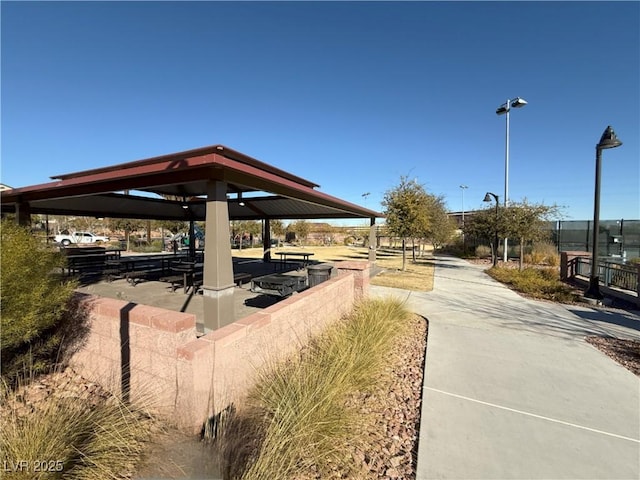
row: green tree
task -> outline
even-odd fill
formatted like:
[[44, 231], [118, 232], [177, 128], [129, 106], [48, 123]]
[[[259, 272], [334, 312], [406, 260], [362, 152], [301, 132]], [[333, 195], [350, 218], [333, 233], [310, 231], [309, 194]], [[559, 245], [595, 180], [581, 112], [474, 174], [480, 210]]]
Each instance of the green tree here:
[[273, 235], [276, 239], [278, 241], [278, 245], [280, 245], [281, 241], [284, 237], [286, 233], [286, 229], [282, 220], [278, 219], [273, 219], [269, 221], [270, 225], [270, 228]]
[[183, 221], [163, 220], [154, 221], [154, 229], [162, 229], [167, 230], [173, 234], [177, 234], [178, 232], [183, 231], [188, 229], [188, 222]]
[[429, 216], [428, 211], [430, 203], [429, 197], [423, 186], [414, 181], [402, 176], [398, 185], [385, 193], [382, 203], [386, 217], [386, 226], [392, 234], [402, 239], [402, 271], [406, 270], [406, 239], [423, 238], [428, 230], [429, 226]]
[[478, 243], [487, 243], [491, 246], [492, 263], [495, 264], [497, 252], [496, 238], [500, 235], [500, 215], [501, 209], [496, 210], [493, 205], [477, 211], [472, 215], [467, 217], [463, 230], [465, 236], [469, 239], [473, 239]]
[[249, 238], [253, 241], [253, 237], [259, 235], [261, 232], [261, 223], [257, 221], [252, 220], [248, 221], [231, 221], [231, 231], [234, 242], [239, 242], [239, 248], [242, 248], [243, 239]]
[[130, 250], [130, 234], [144, 227], [146, 223], [142, 220], [137, 219], [115, 218], [108, 219], [108, 223], [110, 230], [115, 231], [122, 231], [125, 233], [125, 237], [127, 248], [127, 250]]
[[560, 209], [557, 205], [531, 204], [525, 198], [522, 202], [516, 203], [511, 203], [504, 211], [502, 218], [502, 226], [501, 230], [506, 237], [519, 240], [519, 270], [522, 270], [524, 266], [524, 247], [526, 243], [543, 239], [550, 235], [545, 223], [560, 216]]
[[310, 231], [310, 226], [308, 222], [304, 220], [298, 220], [288, 227], [296, 234], [296, 238], [300, 240], [301, 244], [304, 245], [304, 242], [308, 235]]
[[438, 248], [448, 242], [452, 237], [455, 231], [456, 227], [455, 221], [450, 218], [448, 214], [445, 200], [443, 196], [438, 196], [427, 193], [426, 196], [428, 222], [426, 230], [420, 233], [420, 238], [428, 241], [432, 244], [434, 248]]
[[27, 363], [36, 371], [43, 367], [40, 363], [44, 357], [55, 352], [63, 339], [58, 335], [47, 335], [62, 319], [67, 311], [75, 286], [73, 282], [62, 282], [51, 273], [64, 264], [64, 257], [58, 252], [40, 242], [32, 236], [29, 230], [10, 221], [4, 219], [0, 224], [0, 244], [2, 263], [0, 274], [0, 305], [2, 310], [0, 336], [2, 376], [20, 369], [20, 364]]

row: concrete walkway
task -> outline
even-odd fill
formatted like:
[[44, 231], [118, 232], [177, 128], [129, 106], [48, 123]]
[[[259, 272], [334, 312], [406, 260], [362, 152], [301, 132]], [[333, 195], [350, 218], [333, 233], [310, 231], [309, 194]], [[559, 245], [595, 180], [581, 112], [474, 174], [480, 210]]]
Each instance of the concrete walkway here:
[[429, 327], [418, 459], [417, 479], [640, 479], [640, 379], [583, 340], [586, 335], [605, 335], [640, 339], [640, 316], [622, 311], [608, 311], [527, 300], [486, 276], [482, 268], [453, 257], [438, 256], [434, 289], [430, 292], [415, 292], [372, 286], [371, 293], [376, 296], [393, 295], [406, 299], [409, 308], [429, 319]]

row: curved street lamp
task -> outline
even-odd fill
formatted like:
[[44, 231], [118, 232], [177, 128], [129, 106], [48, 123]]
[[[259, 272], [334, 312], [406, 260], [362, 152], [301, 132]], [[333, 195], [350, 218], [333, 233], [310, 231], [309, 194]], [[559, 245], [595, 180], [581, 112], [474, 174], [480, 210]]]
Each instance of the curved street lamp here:
[[619, 147], [622, 143], [617, 137], [611, 126], [608, 126], [603, 133], [599, 142], [596, 146], [596, 163], [595, 182], [594, 205], [593, 235], [592, 248], [593, 248], [589, 286], [585, 294], [586, 297], [599, 300], [603, 298], [599, 288], [599, 261], [598, 257], [599, 215], [600, 193], [601, 159], [603, 149]]
[[499, 196], [491, 192], [487, 192], [483, 200], [485, 202], [491, 202], [491, 197], [495, 198], [496, 206], [496, 220], [495, 239], [494, 241], [495, 243], [493, 259], [493, 264], [494, 268], [497, 264], [498, 246], [498, 219], [499, 211], [498, 213], [499, 203]]
[[[508, 186], [509, 178], [509, 158], [510, 124], [509, 115], [511, 108], [521, 108], [527, 105], [527, 101], [520, 97], [516, 97], [514, 100], [507, 99], [507, 101], [496, 109], [496, 115], [506, 115], [506, 126], [505, 149], [505, 176], [504, 199], [504, 205], [506, 208], [509, 198]], [[504, 262], [507, 262], [508, 250], [508, 239], [504, 238]]]

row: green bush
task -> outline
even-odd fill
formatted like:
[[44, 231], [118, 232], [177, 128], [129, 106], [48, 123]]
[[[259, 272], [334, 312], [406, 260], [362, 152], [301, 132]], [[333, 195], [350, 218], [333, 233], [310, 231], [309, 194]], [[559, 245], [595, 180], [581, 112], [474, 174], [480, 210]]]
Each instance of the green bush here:
[[514, 269], [499, 267], [495, 267], [488, 270], [489, 275], [502, 283], [509, 285], [515, 290], [535, 298], [539, 298], [561, 302], [571, 302], [576, 300], [576, 296], [570, 287], [560, 281], [559, 274], [555, 268], [526, 268], [521, 271]]
[[43, 244], [33, 237], [28, 230], [8, 220], [3, 220], [0, 224], [0, 241], [2, 264], [0, 279], [0, 305], [2, 310], [0, 339], [2, 376], [9, 381], [19, 371], [26, 367], [31, 371], [40, 371], [46, 367], [47, 359], [54, 357], [62, 341], [62, 333], [56, 330], [71, 307], [70, 301], [75, 287], [75, 283], [61, 281], [56, 269], [65, 263], [62, 255]]
[[475, 253], [478, 258], [482, 258], [491, 257], [491, 248], [485, 245], [480, 245], [476, 247], [475, 252]]
[[141, 253], [148, 253], [159, 252], [163, 251], [163, 245], [162, 240], [153, 240], [150, 245], [145, 241], [140, 241], [132, 242], [131, 247], [131, 251]]

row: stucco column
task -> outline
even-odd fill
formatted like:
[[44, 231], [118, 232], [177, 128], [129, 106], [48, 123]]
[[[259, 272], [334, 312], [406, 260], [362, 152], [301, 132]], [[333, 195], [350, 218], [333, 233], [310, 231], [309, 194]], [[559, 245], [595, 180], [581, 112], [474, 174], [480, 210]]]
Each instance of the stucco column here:
[[375, 218], [371, 218], [370, 222], [369, 241], [369, 247], [368, 258], [369, 262], [376, 262], [376, 250], [377, 244]]
[[206, 238], [205, 245], [203, 286], [204, 316], [204, 324], [196, 324], [198, 332], [207, 333], [234, 322], [234, 289], [231, 247], [229, 237], [229, 218], [226, 194], [227, 188], [226, 182], [220, 181], [210, 181], [207, 186], [206, 223]]
[[264, 220], [263, 243], [263, 262], [271, 262], [271, 246], [270, 225], [270, 221], [268, 218]]
[[20, 225], [24, 226], [29, 227], [31, 226], [31, 222], [30, 207], [29, 203], [20, 201], [16, 205], [16, 222]]

